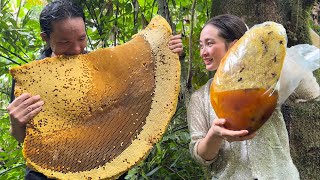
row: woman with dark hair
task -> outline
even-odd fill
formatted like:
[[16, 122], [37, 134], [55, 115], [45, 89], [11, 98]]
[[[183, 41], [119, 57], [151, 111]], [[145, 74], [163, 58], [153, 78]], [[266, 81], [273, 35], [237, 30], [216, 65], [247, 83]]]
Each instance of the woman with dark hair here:
[[[226, 129], [225, 126], [226, 120], [222, 118], [218, 118], [211, 105], [210, 98], [210, 87], [212, 80], [211, 78], [206, 84], [194, 93], [192, 95], [189, 103], [187, 117], [191, 137], [190, 150], [192, 157], [201, 164], [210, 167], [210, 171], [213, 179], [295, 179], [299, 179], [299, 174], [291, 158], [290, 153], [288, 135], [279, 105], [267, 122], [255, 133], [251, 134], [246, 130], [241, 130], [237, 131]], [[236, 16], [226, 14], [214, 17], [205, 24], [200, 35], [200, 54], [208, 71], [212, 71], [217, 70], [222, 59], [227, 52], [247, 31], [247, 27], [243, 20]], [[319, 86], [316, 82], [312, 81], [315, 86]], [[308, 100], [312, 99], [317, 97], [311, 96]]]
[[[69, 1], [63, 0], [57, 0], [59, 1], [54, 1], [45, 6], [40, 15], [41, 34], [40, 35], [47, 45], [44, 50], [41, 56], [41, 59], [58, 55], [76, 55], [86, 53], [85, 48], [87, 44], [85, 25], [85, 19], [83, 11], [81, 7]], [[25, 135], [25, 126], [27, 122], [39, 113], [44, 102], [41, 100], [39, 96], [32, 96], [29, 94], [23, 94], [15, 99], [8, 107], [11, 123], [11, 133], [19, 142], [23, 142]], [[175, 53], [182, 53], [182, 43], [180, 35], [174, 35], [169, 43], [169, 48]]]
[[84, 13], [82, 8], [76, 4], [74, 4], [70, 1], [55, 1], [45, 6], [40, 15], [39, 21], [40, 21], [41, 34], [40, 35], [47, 44], [43, 52], [44, 57], [49, 57], [57, 55], [77, 55], [85, 52], [84, 50], [86, 46], [85, 18]]
[[[68, 0], [56, 0], [46, 5], [40, 15], [41, 38], [46, 42], [46, 46], [42, 54], [40, 59], [47, 57], [51, 57], [59, 55], [77, 55], [86, 53], [85, 49], [87, 44], [85, 25], [85, 18], [83, 10], [80, 6]], [[7, 108], [10, 117], [11, 127], [10, 131], [13, 137], [14, 137], [21, 143], [23, 142], [26, 134], [26, 124], [40, 112], [44, 103], [39, 95], [32, 96], [27, 93], [25, 93], [15, 99], [12, 92], [12, 101]], [[174, 35], [169, 43], [169, 48], [172, 52], [181, 54], [183, 50], [182, 45], [181, 35]], [[27, 169], [26, 179], [47, 179], [44, 175], [33, 171], [29, 169]], [[13, 84], [13, 90], [14, 88], [14, 82]]]

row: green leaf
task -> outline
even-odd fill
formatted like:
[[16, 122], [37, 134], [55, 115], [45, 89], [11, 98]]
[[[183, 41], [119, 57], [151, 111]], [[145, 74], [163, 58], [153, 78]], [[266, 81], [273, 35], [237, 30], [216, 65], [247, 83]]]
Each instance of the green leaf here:
[[125, 12], [130, 13], [131, 13], [133, 8], [132, 9], [132, 4], [130, 3], [128, 3], [124, 6]]

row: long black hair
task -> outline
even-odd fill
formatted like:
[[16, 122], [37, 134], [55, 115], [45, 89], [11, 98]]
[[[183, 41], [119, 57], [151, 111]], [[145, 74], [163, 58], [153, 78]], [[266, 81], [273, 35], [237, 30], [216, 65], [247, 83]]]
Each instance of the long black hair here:
[[[46, 5], [42, 11], [39, 18], [41, 31], [46, 34], [46, 35], [49, 39], [52, 31], [53, 23], [57, 21], [62, 20], [69, 18], [72, 18], [81, 17], [85, 23], [85, 18], [83, 10], [83, 8], [74, 2], [70, 0], [56, 0]], [[47, 44], [43, 51], [42, 50], [42, 55], [44, 52], [45, 56], [50, 56], [52, 52], [52, 50], [48, 44]]]
[[245, 33], [248, 29], [248, 28], [245, 23], [242, 19], [236, 16], [229, 14], [222, 14], [224, 15], [219, 15], [214, 17], [207, 21], [207, 23], [203, 26], [211, 25], [216, 27], [217, 29], [218, 27], [219, 32], [218, 36], [222, 37], [226, 42], [227, 44], [232, 42], [237, 39], [240, 39]]

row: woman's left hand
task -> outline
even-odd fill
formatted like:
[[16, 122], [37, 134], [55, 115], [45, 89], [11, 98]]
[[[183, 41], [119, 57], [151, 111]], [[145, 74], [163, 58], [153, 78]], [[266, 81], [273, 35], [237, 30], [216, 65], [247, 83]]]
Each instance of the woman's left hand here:
[[182, 41], [181, 37], [182, 38], [181, 34], [176, 35], [172, 36], [169, 42], [169, 49], [173, 52], [178, 54], [179, 56], [183, 55], [183, 46]]
[[208, 135], [214, 137], [212, 136], [217, 136], [229, 142], [231, 142], [249, 140], [255, 137], [256, 135], [256, 133], [249, 134], [249, 131], [247, 130], [241, 130], [235, 131], [237, 130], [231, 130], [224, 128], [226, 121], [227, 120], [218, 118], [214, 120], [212, 125], [210, 129], [209, 130]]

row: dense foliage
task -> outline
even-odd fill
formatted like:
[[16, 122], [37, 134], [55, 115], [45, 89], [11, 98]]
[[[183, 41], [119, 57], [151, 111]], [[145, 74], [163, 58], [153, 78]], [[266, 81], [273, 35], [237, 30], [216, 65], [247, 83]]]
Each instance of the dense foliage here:
[[[185, 51], [187, 56], [181, 60], [183, 81], [187, 80], [188, 71], [192, 72], [192, 82], [191, 91], [198, 88], [206, 82], [210, 76], [206, 71], [202, 62], [199, 57], [198, 42], [200, 29], [210, 15], [212, 1], [204, 0], [131, 0], [78, 0], [84, 8], [86, 17], [86, 23], [88, 38], [88, 50], [93, 50], [98, 48], [114, 46], [126, 42], [136, 33], [147, 25], [151, 18], [157, 14], [161, 14], [167, 9], [169, 13], [167, 19], [171, 19], [171, 24], [176, 34], [180, 33], [184, 35], [183, 42]], [[0, 179], [23, 179], [25, 168], [25, 164], [21, 152], [21, 147], [14, 138], [10, 136], [9, 131], [10, 123], [6, 109], [10, 99], [11, 83], [11, 78], [8, 71], [10, 67], [23, 64], [33, 60], [39, 57], [41, 49], [44, 45], [39, 35], [40, 31], [38, 20], [39, 13], [46, 2], [45, 0], [1, 0], [0, 3]], [[145, 160], [129, 171], [126, 178], [131, 179], [206, 179], [206, 170], [197, 165], [191, 158], [189, 153], [188, 146], [190, 139], [189, 133], [187, 127], [185, 102], [186, 98], [182, 94], [179, 99], [178, 109], [173, 118], [164, 137], [153, 149]], [[319, 26], [312, 26], [319, 34]], [[189, 52], [189, 46], [192, 47], [192, 52]], [[191, 16], [194, 12], [194, 21]], [[194, 7], [192, 2], [196, 2]], [[188, 66], [192, 61], [192, 66]]]

